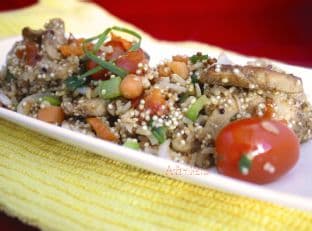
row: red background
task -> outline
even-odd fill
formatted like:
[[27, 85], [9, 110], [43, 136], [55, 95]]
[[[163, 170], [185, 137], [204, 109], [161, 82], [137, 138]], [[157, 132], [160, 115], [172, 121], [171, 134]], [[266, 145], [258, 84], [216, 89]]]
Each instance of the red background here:
[[[174, 40], [193, 40], [208, 43], [249, 55], [263, 56], [294, 64], [312, 67], [312, 1], [308, 0], [263, 0], [259, 1], [245, 0], [228, 1], [224, 0], [206, 1], [202, 0], [182, 1], [177, 2], [165, 0], [151, 1], [135, 1], [115, 0], [109, 1], [99, 0], [95, 0], [96, 3], [105, 8], [113, 14], [125, 20], [134, 24], [159, 39]], [[10, 218], [0, 213], [0, 230], [34, 230], [31, 228], [22, 224], [15, 219]], [[0, 11], [18, 8], [37, 2], [33, 0], [20, 1], [16, 0], [9, 1], [0, 1]]]

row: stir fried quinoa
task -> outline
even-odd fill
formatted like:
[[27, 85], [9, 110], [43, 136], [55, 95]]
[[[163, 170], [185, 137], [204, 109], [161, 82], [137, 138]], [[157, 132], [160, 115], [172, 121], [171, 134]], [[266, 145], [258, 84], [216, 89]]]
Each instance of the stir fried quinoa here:
[[[22, 34], [24, 39], [15, 43], [8, 55], [6, 65], [0, 73], [1, 101], [2, 106], [20, 113], [79, 132], [114, 142], [125, 146], [196, 166], [206, 168], [213, 165], [215, 157], [214, 141], [220, 129], [232, 121], [243, 118], [256, 117], [271, 118], [285, 122], [297, 135], [302, 143], [311, 138], [312, 120], [312, 109], [304, 94], [300, 78], [287, 74], [266, 63], [257, 62], [242, 66], [224, 64], [215, 58], [199, 53], [189, 57], [181, 55], [174, 56], [153, 68], [149, 66], [149, 57], [140, 47], [141, 36], [125, 28], [113, 27], [91, 39], [77, 38], [72, 35], [65, 36], [64, 22], [60, 19], [52, 19], [40, 30], [24, 28]], [[124, 39], [119, 35], [126, 35], [132, 39]]]

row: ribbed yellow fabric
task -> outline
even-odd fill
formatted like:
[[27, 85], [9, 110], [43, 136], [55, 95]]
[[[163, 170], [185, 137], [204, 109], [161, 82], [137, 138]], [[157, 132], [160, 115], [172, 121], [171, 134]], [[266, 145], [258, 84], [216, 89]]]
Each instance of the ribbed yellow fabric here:
[[0, 119], [0, 208], [11, 215], [16, 216], [26, 222], [47, 230], [105, 230], [110, 228], [115, 229], [146, 229], [209, 230], [309, 230], [312, 226], [312, 218], [311, 214], [250, 199], [192, 185], [170, 179], [92, 154], [88, 152], [51, 139], [17, 126]]
[[[216, 190], [204, 188], [177, 181], [126, 165], [59, 142], [0, 119], [0, 209], [12, 216], [16, 216], [23, 221], [45, 230], [122, 230], [126, 229], [137, 230], [272, 230], [312, 230], [312, 215], [308, 213], [222, 192]], [[66, 23], [76, 11], [86, 16], [93, 8], [97, 13], [97, 20], [106, 20], [115, 23], [116, 19], [92, 5], [85, 8], [87, 3], [82, 3], [71, 0], [69, 4], [75, 4], [74, 7], [66, 7], [60, 11], [56, 10], [59, 5], [60, 1], [44, 1], [43, 7], [40, 5], [24, 10], [20, 15], [19, 11], [4, 14], [0, 14], [0, 36], [11, 34], [18, 34], [21, 27], [41, 20], [47, 17], [60, 16], [57, 12], [66, 12]], [[32, 16], [25, 13], [33, 10], [39, 14], [34, 14], [38, 21]], [[69, 24], [76, 24], [72, 20]], [[11, 25], [8, 19], [13, 20]]]

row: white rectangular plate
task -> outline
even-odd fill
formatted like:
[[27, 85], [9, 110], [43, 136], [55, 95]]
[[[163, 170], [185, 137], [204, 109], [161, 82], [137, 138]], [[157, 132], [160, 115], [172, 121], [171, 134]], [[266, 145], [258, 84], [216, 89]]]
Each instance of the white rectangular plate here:
[[[308, 179], [310, 178], [312, 162], [312, 142], [310, 141], [302, 145], [299, 162], [289, 173], [275, 182], [261, 186], [244, 182], [218, 174], [215, 169], [203, 170], [199, 170], [189, 166], [175, 163], [175, 162], [148, 154], [132, 150], [115, 144], [91, 137], [59, 127], [1, 108], [0, 109], [0, 117], [32, 130], [66, 143], [77, 146], [103, 156], [113, 159], [166, 176], [194, 184], [217, 189], [227, 192], [238, 194], [287, 206], [312, 211], [312, 181]], [[199, 50], [185, 46], [180, 46], [151, 42], [143, 42], [142, 46], [151, 56], [151, 61], [152, 65], [165, 58], [169, 58], [175, 54], [193, 54]], [[306, 93], [312, 94], [312, 69], [303, 68], [274, 62], [279, 67], [302, 78]], [[11, 38], [0, 41], [0, 65], [4, 65], [6, 55], [13, 44], [18, 38]], [[244, 64], [249, 61], [254, 59], [229, 52], [226, 52], [230, 59], [238, 64]], [[200, 51], [214, 57], [218, 57], [220, 50], [205, 48]], [[308, 95], [310, 102], [312, 97]], [[173, 171], [181, 168], [181, 171]]]

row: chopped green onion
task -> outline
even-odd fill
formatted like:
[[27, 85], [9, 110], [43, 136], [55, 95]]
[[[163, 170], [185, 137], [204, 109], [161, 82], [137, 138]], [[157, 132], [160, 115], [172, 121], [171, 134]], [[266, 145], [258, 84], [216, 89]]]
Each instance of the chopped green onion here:
[[153, 136], [157, 139], [158, 143], [161, 144], [165, 142], [166, 138], [166, 134], [167, 130], [166, 127], [162, 126], [163, 127], [156, 127], [152, 128], [151, 133], [152, 131]]
[[136, 43], [134, 43], [129, 49], [129, 51], [137, 51], [140, 47], [140, 43], [138, 42]]
[[73, 91], [80, 87], [84, 86], [86, 81], [86, 79], [85, 78], [81, 78], [81, 76], [72, 76], [68, 78], [64, 81], [64, 82], [68, 90]]
[[142, 39], [141, 35], [134, 31], [127, 28], [115, 26], [113, 26], [112, 29], [118, 31], [124, 32], [132, 35], [138, 38], [138, 39]]
[[[117, 67], [114, 63], [103, 60], [96, 55], [97, 52], [106, 39], [109, 33], [113, 30], [124, 32], [134, 36], [138, 38], [139, 40], [138, 42], [134, 43], [132, 47], [128, 50], [131, 51], [135, 51], [139, 49], [140, 47], [142, 37], [136, 32], [126, 28], [114, 26], [115, 27], [108, 28], [102, 33], [98, 35], [85, 40], [84, 39], [83, 45], [83, 49], [86, 56], [86, 57], [90, 59], [96, 63], [102, 68], [100, 69], [95, 69], [97, 71], [92, 73], [93, 74], [97, 72], [102, 69], [106, 69], [119, 76], [123, 77], [127, 75], [128, 73], [124, 69]], [[88, 51], [86, 48], [86, 44], [96, 39], [98, 40], [96, 44], [95, 44], [92, 52]], [[87, 76], [91, 75], [92, 74], [88, 74]], [[94, 69], [93, 69], [89, 71], [93, 71]], [[76, 79], [75, 80], [77, 83]]]
[[100, 66], [96, 66], [96, 67], [88, 71], [81, 75], [80, 74], [80, 78], [84, 78], [94, 74], [98, 72], [104, 68]]
[[117, 75], [121, 77], [125, 77], [127, 75], [127, 71], [123, 70], [125, 69], [120, 68], [113, 63], [112, 62], [108, 62], [103, 60], [97, 56], [86, 50], [85, 49], [85, 53], [87, 57], [96, 63], [103, 68], [108, 70]]
[[100, 36], [98, 38], [98, 40], [93, 49], [93, 53], [96, 53], [99, 49], [103, 43], [106, 39], [108, 34], [111, 32], [111, 28], [106, 29], [101, 35], [100, 33]]
[[108, 80], [102, 81], [100, 81], [100, 82], [97, 89], [100, 96], [105, 99], [112, 99], [117, 97], [121, 95], [120, 92], [120, 87], [121, 79], [120, 77], [116, 77]]
[[192, 104], [187, 111], [185, 115], [186, 115], [187, 119], [188, 118], [194, 122], [197, 120], [199, 113], [203, 108], [207, 102], [208, 100], [208, 98], [204, 95], [203, 95], [195, 101], [196, 102]]
[[140, 146], [137, 140], [135, 139], [130, 139], [128, 138], [124, 144], [123, 145], [123, 146], [136, 150], [140, 150]]
[[251, 167], [252, 161], [248, 156], [249, 155], [242, 155], [242, 156], [239, 161], [239, 168], [240, 172], [244, 175], [248, 174], [249, 171]]
[[61, 101], [60, 101], [59, 97], [53, 96], [44, 96], [42, 99], [42, 101], [45, 101], [49, 103], [50, 105], [55, 106], [59, 106], [61, 105]]
[[200, 61], [207, 60], [209, 58], [208, 55], [205, 55], [198, 54], [194, 55], [189, 58], [192, 64], [194, 64]]
[[99, 39], [99, 37], [104, 33], [101, 33], [101, 34], [94, 36], [90, 38], [84, 40], [84, 43], [87, 43], [97, 39]]
[[84, 41], [84, 45], [85, 44], [94, 40], [98, 39], [98, 40], [94, 47], [93, 52], [94, 53], [96, 53], [99, 49], [106, 39], [108, 34], [113, 30], [119, 31], [122, 32], [127, 33], [134, 36], [138, 38], [139, 40], [138, 42], [133, 44], [133, 46], [128, 50], [131, 51], [135, 51], [139, 49], [140, 47], [141, 42], [142, 38], [141, 35], [134, 31], [126, 28], [115, 26], [108, 28], [102, 33], [96, 36], [89, 38]]
[[86, 81], [86, 77], [87, 77], [96, 73], [103, 69], [101, 66], [98, 66], [88, 71], [81, 75], [77, 76], [72, 76], [67, 79], [64, 81], [66, 85], [66, 86], [69, 90], [73, 91], [78, 88], [84, 86]]
[[148, 121], [148, 125], [149, 127], [153, 127], [154, 125], [154, 121], [152, 119]]
[[198, 77], [194, 72], [191, 76], [191, 80], [193, 84], [197, 83], [198, 81]]
[[180, 103], [180, 104], [184, 102], [185, 102], [185, 101], [189, 96], [189, 94], [185, 92], [181, 94], [180, 94], [178, 98], [179, 98], [178, 103]]
[[114, 30], [124, 32], [134, 36], [138, 38], [140, 40], [136, 43], [134, 43], [134, 45], [128, 50], [131, 51], [135, 51], [139, 49], [140, 47], [141, 42], [142, 38], [141, 35], [134, 31], [126, 28], [114, 26], [114, 27], [111, 28]]

